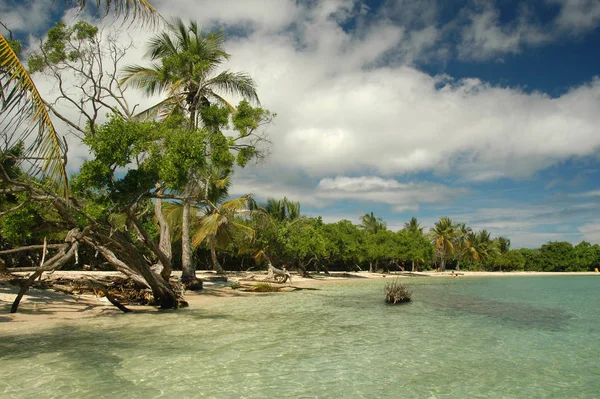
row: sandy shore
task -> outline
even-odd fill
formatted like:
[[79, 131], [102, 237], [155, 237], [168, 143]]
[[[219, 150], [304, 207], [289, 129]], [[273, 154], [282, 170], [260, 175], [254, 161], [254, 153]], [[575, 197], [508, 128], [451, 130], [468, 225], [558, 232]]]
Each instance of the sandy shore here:
[[[9, 309], [18, 291], [17, 287], [10, 285], [6, 282], [0, 281], [0, 331], [47, 323], [52, 324], [65, 319], [76, 319], [118, 314], [122, 313], [104, 298], [99, 298], [92, 295], [69, 295], [49, 290], [31, 289], [22, 300], [17, 314], [10, 314]], [[426, 272], [412, 273], [408, 275], [371, 273], [365, 272], [354, 273], [342, 272], [333, 272], [328, 276], [321, 274], [308, 279], [294, 275], [292, 285], [296, 287], [307, 288], [322, 288], [328, 284], [360, 278], [378, 279], [385, 278], [414, 278], [414, 276], [443, 278], [455, 278], [451, 272], [438, 273], [434, 272]], [[246, 279], [254, 273], [228, 274], [228, 282], [204, 282], [205, 289], [198, 292], [186, 292], [186, 299], [192, 308], [200, 307], [204, 304], [218, 300], [233, 300], [257, 294], [230, 289], [229, 285], [234, 282]], [[458, 278], [495, 277], [589, 275], [600, 276], [597, 272], [573, 272], [559, 273], [537, 272], [461, 272]], [[74, 279], [105, 272], [88, 272], [56, 271], [53, 276]], [[134, 310], [155, 311], [155, 308], [147, 306], [128, 306]], [[197, 276], [204, 278], [215, 277], [211, 271], [200, 271]]]

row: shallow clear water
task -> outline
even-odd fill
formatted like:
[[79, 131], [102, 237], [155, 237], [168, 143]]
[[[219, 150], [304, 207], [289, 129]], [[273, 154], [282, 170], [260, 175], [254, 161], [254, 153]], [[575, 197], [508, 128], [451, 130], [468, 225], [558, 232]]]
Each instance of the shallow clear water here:
[[260, 295], [211, 303], [201, 309], [188, 309], [158, 314], [135, 314], [66, 322], [57, 327], [17, 334], [0, 333], [0, 398], [200, 398], [600, 398], [600, 277], [510, 277], [446, 279], [418, 278], [407, 280], [413, 291], [413, 303], [390, 307], [383, 303], [384, 280], [357, 279], [325, 286], [322, 290]]

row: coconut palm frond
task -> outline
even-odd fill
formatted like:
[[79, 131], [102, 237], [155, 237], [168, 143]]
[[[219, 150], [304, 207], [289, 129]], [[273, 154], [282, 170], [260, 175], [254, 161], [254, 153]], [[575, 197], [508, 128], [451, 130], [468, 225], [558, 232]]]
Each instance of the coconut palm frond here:
[[137, 65], [129, 65], [123, 68], [122, 77], [119, 83], [126, 87], [132, 87], [144, 90], [146, 95], [151, 96], [162, 92], [168, 90], [168, 85], [160, 79], [159, 74], [161, 66], [153, 62], [150, 67], [145, 67]]
[[202, 243], [208, 236], [217, 234], [219, 227], [222, 222], [220, 214], [216, 213], [211, 213], [202, 218], [197, 232], [192, 238], [192, 247], [196, 247]]
[[240, 95], [244, 98], [254, 102], [259, 105], [260, 103], [258, 96], [256, 92], [256, 84], [252, 78], [248, 74], [241, 72], [234, 72], [224, 71], [206, 82], [205, 86], [217, 88], [219, 91], [233, 95]]
[[131, 20], [140, 20], [145, 23], [155, 24], [160, 22], [162, 18], [158, 12], [148, 1], [144, 0], [71, 0], [79, 6], [80, 10], [83, 10], [89, 2], [95, 3], [96, 8], [103, 11], [104, 16], [108, 15], [111, 11], [118, 16], [123, 16], [125, 20], [131, 18]]
[[243, 196], [235, 199], [233, 199], [222, 204], [221, 207], [225, 212], [235, 213], [239, 213], [240, 211], [247, 210], [249, 200], [247, 196]]
[[[0, 112], [0, 140], [6, 145], [13, 146], [19, 142], [23, 142], [25, 149], [23, 161], [27, 161], [32, 167], [30, 172], [36, 174], [42, 173], [44, 177], [50, 179], [63, 195], [68, 195], [65, 162], [63, 157], [66, 147], [56, 131], [44, 102], [31, 78], [6, 39], [0, 33], [0, 91], [1, 95]], [[44, 161], [40, 169], [36, 169], [38, 161]]]
[[241, 235], [245, 238], [249, 240], [253, 240], [256, 234], [255, 230], [250, 227], [243, 224], [242, 223], [232, 222], [232, 226], [234, 226], [237, 232], [241, 233]]
[[178, 103], [170, 97], [149, 108], [138, 113], [133, 118], [138, 121], [162, 121], [166, 119], [175, 113], [178, 109]]
[[234, 106], [224, 98], [213, 91], [212, 90], [208, 90], [207, 94], [211, 97], [213, 97], [220, 104], [224, 106], [229, 108], [231, 111], [235, 111], [235, 106]]

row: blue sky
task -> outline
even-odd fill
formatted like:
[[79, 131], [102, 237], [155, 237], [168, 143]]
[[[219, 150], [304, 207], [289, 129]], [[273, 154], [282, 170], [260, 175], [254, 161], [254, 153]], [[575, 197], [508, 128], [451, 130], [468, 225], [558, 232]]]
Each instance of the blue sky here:
[[[227, 49], [233, 56], [227, 68], [249, 72], [257, 82], [262, 104], [279, 115], [268, 131], [272, 144], [269, 161], [237, 172], [232, 194], [254, 193], [260, 199], [286, 196], [301, 202], [303, 213], [333, 221], [345, 218], [358, 223], [359, 216], [370, 211], [384, 218], [393, 230], [415, 215], [428, 228], [443, 215], [510, 238], [514, 247], [535, 247], [551, 240], [600, 242], [600, 51], [600, 0], [567, 0], [499, 1], [386, 0], [372, 1], [344, 0], [314, 1], [272, 0], [177, 1], [151, 0], [163, 15], [194, 19], [207, 30], [222, 27], [229, 32]], [[20, 7], [14, 1], [0, 0], [0, 16], [20, 35], [43, 30], [61, 13], [60, 3], [42, 0]], [[129, 33], [139, 47], [129, 59], [141, 56], [148, 33], [134, 30]], [[71, 170], [75, 170], [87, 154], [72, 143]], [[49, 84], [38, 77], [42, 89]]]

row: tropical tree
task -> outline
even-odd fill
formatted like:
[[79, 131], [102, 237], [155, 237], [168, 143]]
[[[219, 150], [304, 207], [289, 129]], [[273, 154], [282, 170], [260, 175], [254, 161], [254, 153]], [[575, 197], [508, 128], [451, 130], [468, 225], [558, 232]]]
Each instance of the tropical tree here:
[[[19, 59], [20, 44], [12, 38], [11, 31], [8, 39], [0, 33], [0, 140], [3, 144], [0, 150], [5, 153], [20, 142], [27, 143], [18, 159], [20, 165], [33, 173], [39, 174], [40, 168], [42, 174], [54, 182], [54, 186], [65, 195], [67, 194], [66, 153], [66, 144], [56, 130], [45, 104], [27, 70]], [[93, 2], [98, 10], [104, 9], [104, 16], [113, 10], [115, 15], [150, 22], [158, 22], [161, 18], [157, 11], [145, 0], [97, 0]], [[73, 1], [81, 10], [89, 3], [83, 0]], [[41, 168], [36, 167], [41, 160]]]
[[[384, 220], [380, 217], [376, 217], [373, 212], [371, 212], [361, 216], [360, 217], [361, 224], [359, 226], [367, 235], [369, 241], [370, 238], [372, 243], [373, 236], [382, 231], [387, 230], [387, 226]], [[373, 272], [377, 269], [378, 265], [378, 257], [376, 257], [375, 266], [374, 270], [372, 259], [374, 259], [371, 257], [369, 265], [369, 272]]]
[[431, 229], [430, 234], [432, 241], [436, 249], [437, 255], [440, 260], [440, 264], [439, 271], [445, 271], [446, 261], [455, 251], [454, 241], [457, 235], [455, 226], [450, 218], [446, 217], [442, 217], [439, 221], [435, 223], [434, 227]]
[[258, 206], [258, 209], [262, 210], [274, 220], [278, 222], [291, 222], [301, 217], [300, 208], [300, 203], [297, 201], [292, 201], [285, 197], [280, 200], [273, 198], [268, 198], [265, 204]]
[[213, 269], [219, 274], [226, 273], [218, 261], [216, 254], [216, 246], [225, 247], [234, 241], [234, 237], [238, 237], [248, 241], [252, 240], [254, 236], [254, 230], [241, 222], [238, 218], [243, 215], [249, 213], [248, 204], [253, 200], [250, 195], [248, 195], [219, 204], [209, 203], [198, 225], [198, 229], [192, 239], [192, 247], [196, 247], [206, 240], [208, 243], [210, 250]]
[[511, 243], [510, 239], [506, 237], [500, 236], [495, 239], [496, 243], [498, 249], [501, 254], [505, 254], [509, 252]]
[[416, 217], [412, 217], [409, 221], [404, 224], [404, 230], [406, 230], [410, 232], [418, 234], [422, 234], [424, 229], [418, 221]]
[[386, 230], [387, 226], [384, 220], [380, 217], [376, 217], [373, 212], [371, 212], [359, 217], [361, 223], [359, 226], [360, 228], [369, 233], [373, 234], [378, 232], [382, 230]]
[[[125, 68], [122, 83], [134, 87], [145, 90], [147, 95], [167, 94], [166, 99], [140, 114], [140, 117], [156, 117], [165, 118], [177, 115], [185, 115], [190, 133], [194, 134], [199, 126], [203, 124], [216, 131], [224, 123], [223, 114], [216, 108], [212, 108], [215, 112], [204, 112], [214, 103], [222, 105], [230, 109], [235, 108], [222, 96], [227, 94], [238, 95], [258, 103], [254, 82], [246, 73], [224, 71], [217, 74], [218, 68], [231, 57], [224, 49], [225, 35], [223, 31], [208, 34], [200, 31], [196, 23], [186, 26], [181, 19], [175, 19], [173, 23], [168, 25], [168, 31], [160, 33], [150, 39], [147, 57], [153, 62], [149, 67], [134, 65]], [[190, 231], [191, 205], [196, 196], [194, 176], [198, 170], [186, 170], [187, 180], [184, 189], [182, 228], [182, 281], [195, 280], [195, 268], [192, 262]], [[209, 139], [207, 151], [211, 150], [215, 144], [222, 144], [221, 135], [217, 135]], [[206, 120], [210, 117], [217, 117], [217, 122]], [[251, 145], [241, 151], [252, 149]], [[251, 152], [245, 151], [246, 155], [252, 155]]]
[[477, 232], [472, 232], [467, 235], [467, 239], [469, 242], [468, 252], [472, 260], [478, 262], [483, 266], [492, 261], [496, 256], [500, 254], [496, 240], [492, 240], [490, 232], [484, 229]]
[[469, 252], [471, 245], [471, 241], [469, 241], [469, 235], [473, 230], [464, 223], [457, 223], [456, 226], [455, 249], [455, 253], [457, 262], [456, 269], [460, 271], [460, 264], [463, 258], [469, 256]]

